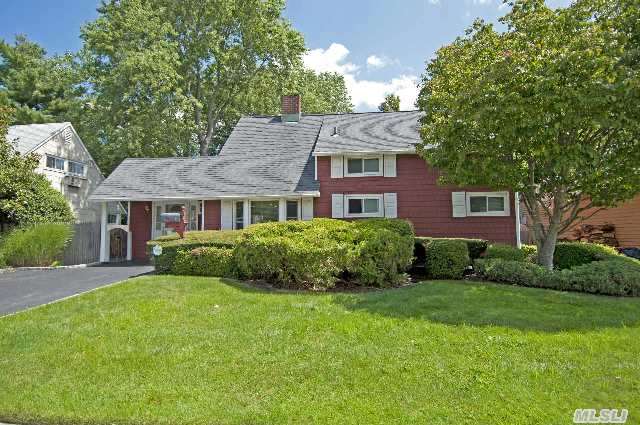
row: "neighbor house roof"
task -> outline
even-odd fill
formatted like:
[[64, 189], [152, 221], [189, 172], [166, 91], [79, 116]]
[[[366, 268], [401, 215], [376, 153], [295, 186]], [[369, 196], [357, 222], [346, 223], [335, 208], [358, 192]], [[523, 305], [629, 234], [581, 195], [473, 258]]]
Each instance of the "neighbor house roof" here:
[[316, 156], [339, 153], [376, 152], [415, 152], [415, 145], [420, 142], [419, 129], [419, 119], [423, 114], [418, 111], [410, 111], [408, 112], [391, 112], [383, 113], [379, 112], [332, 115], [325, 116], [314, 153]]
[[314, 179], [313, 163], [311, 156], [322, 122], [322, 116], [302, 116], [299, 123], [282, 123], [279, 117], [245, 117], [240, 119], [218, 156], [193, 158], [129, 159], [123, 161], [89, 198], [94, 201], [113, 200], [203, 199], [248, 196], [287, 196], [318, 195], [319, 185]]
[[10, 126], [7, 135], [7, 141], [13, 145], [19, 153], [24, 155], [33, 151], [45, 142], [52, 136], [72, 124], [68, 122], [58, 123], [36, 124]]

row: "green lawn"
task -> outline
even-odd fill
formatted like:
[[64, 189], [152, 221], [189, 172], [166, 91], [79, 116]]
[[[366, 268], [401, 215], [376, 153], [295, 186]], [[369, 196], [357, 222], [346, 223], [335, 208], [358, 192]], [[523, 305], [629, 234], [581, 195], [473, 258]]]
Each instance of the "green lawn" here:
[[638, 423], [640, 412], [640, 299], [621, 299], [497, 285], [454, 282], [427, 282], [403, 289], [347, 294], [324, 294], [260, 291], [238, 283], [210, 278], [148, 276], [0, 320], [0, 420], [44, 424], [100, 423], [231, 424], [570, 424], [575, 408], [628, 408], [631, 414], [627, 423]]

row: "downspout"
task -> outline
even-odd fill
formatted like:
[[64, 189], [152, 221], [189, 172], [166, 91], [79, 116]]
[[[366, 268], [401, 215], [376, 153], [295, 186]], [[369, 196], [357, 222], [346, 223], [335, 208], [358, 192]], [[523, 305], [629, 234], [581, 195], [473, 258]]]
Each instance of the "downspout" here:
[[520, 249], [522, 245], [521, 240], [521, 231], [520, 208], [520, 197], [519, 192], [515, 192], [514, 196], [515, 200], [515, 206], [514, 211], [515, 209], [516, 223], [516, 244], [518, 249]]
[[202, 200], [201, 203], [201, 230], [205, 231], [205, 200]]

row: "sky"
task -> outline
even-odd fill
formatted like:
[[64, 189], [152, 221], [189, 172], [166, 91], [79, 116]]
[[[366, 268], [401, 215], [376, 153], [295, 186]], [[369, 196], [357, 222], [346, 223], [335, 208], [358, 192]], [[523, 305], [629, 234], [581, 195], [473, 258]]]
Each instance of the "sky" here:
[[[400, 96], [402, 110], [416, 109], [414, 105], [418, 92], [417, 85], [428, 61], [440, 47], [451, 42], [465, 31], [476, 17], [494, 23], [509, 10], [502, 0], [288, 0], [284, 14], [294, 27], [304, 35], [308, 51], [304, 58], [305, 65], [316, 71], [334, 71], [343, 75], [353, 102], [357, 111], [375, 111], [387, 93], [394, 93]], [[77, 51], [81, 46], [80, 29], [83, 24], [96, 18], [99, 0], [0, 0], [0, 38], [11, 41], [16, 34], [25, 34], [31, 39], [41, 44], [50, 54]], [[570, 0], [546, 0], [551, 7], [567, 6]]]

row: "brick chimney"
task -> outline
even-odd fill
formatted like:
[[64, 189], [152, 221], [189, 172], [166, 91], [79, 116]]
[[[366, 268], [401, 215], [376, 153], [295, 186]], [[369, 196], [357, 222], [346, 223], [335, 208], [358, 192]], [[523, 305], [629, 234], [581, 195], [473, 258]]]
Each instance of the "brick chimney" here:
[[281, 99], [282, 122], [298, 122], [300, 118], [301, 112], [301, 104], [300, 95], [296, 94], [294, 95], [283, 95]]

